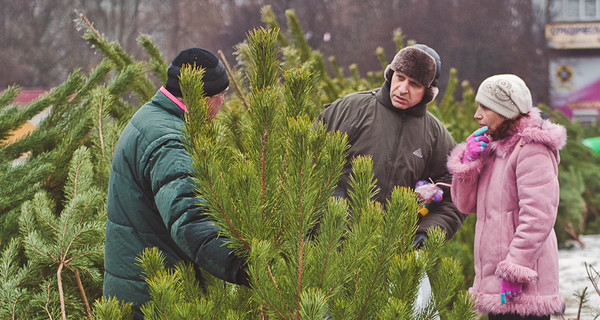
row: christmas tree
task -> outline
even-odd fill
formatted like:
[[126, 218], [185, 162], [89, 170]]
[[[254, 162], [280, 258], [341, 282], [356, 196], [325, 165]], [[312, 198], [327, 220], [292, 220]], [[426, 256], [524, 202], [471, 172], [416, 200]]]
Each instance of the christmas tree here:
[[[441, 256], [444, 236], [440, 230], [432, 231], [423, 250], [415, 251], [412, 245], [416, 228], [418, 204], [413, 190], [397, 188], [386, 206], [371, 199], [376, 192], [370, 158], [358, 158], [353, 161], [353, 191], [348, 200], [330, 198], [345, 162], [346, 136], [327, 132], [321, 123], [315, 123], [311, 114], [315, 84], [314, 61], [309, 60], [288, 69], [278, 60], [277, 41], [280, 32], [276, 29], [256, 29], [248, 34], [248, 40], [241, 48], [246, 63], [244, 67], [247, 83], [247, 111], [239, 116], [236, 142], [224, 138], [225, 125], [207, 120], [207, 108], [202, 90], [202, 70], [183, 68], [180, 83], [189, 112], [186, 130], [186, 146], [194, 158], [193, 171], [199, 187], [198, 192], [204, 198], [215, 221], [231, 241], [230, 246], [239, 254], [247, 257], [251, 288], [227, 284], [211, 279], [203, 290], [195, 281], [191, 267], [182, 265], [174, 270], [164, 270], [160, 253], [150, 249], [139, 259], [145, 270], [153, 300], [141, 308], [148, 319], [223, 318], [299, 318], [426, 319], [438, 316], [444, 319], [474, 319], [471, 299], [457, 289], [463, 282], [459, 262]], [[421, 303], [417, 302], [419, 285], [428, 274], [434, 294]], [[97, 304], [96, 311], [120, 310], [116, 301], [104, 300]]]
[[[153, 86], [148, 74], [152, 69], [165, 70], [165, 64], [159, 52], [146, 36], [140, 36], [139, 41], [149, 54], [150, 61], [135, 61], [116, 43], [108, 43], [83, 16], [81, 21], [87, 28], [84, 38], [104, 54], [104, 60], [86, 76], [81, 70], [75, 70], [65, 82], [27, 105], [19, 106], [10, 104], [21, 88], [14, 86], [0, 93], [0, 108], [3, 115], [0, 122], [0, 132], [4, 138], [13, 130], [41, 111], [50, 108], [48, 116], [44, 118], [32, 133], [10, 144], [3, 144], [0, 150], [0, 174], [7, 187], [0, 190], [0, 244], [2, 248], [0, 274], [5, 284], [0, 289], [0, 318], [28, 319], [41, 318], [93, 318], [91, 304], [102, 295], [102, 285], [106, 187], [111, 166], [112, 150], [122, 128], [137, 107], [135, 100], [146, 101], [154, 93], [147, 89]], [[22, 154], [28, 154], [26, 160], [18, 163], [13, 161]]]

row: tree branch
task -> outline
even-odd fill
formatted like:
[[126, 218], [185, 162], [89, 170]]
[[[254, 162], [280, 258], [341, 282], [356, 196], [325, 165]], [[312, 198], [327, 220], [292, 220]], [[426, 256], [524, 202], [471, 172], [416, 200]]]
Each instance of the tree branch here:
[[50, 300], [50, 282], [48, 282], [47, 291], [47, 298], [45, 306], [44, 304], [44, 309], [46, 312], [50, 320], [52, 320], [53, 319], [50, 310], [49, 312], [48, 304]]
[[[102, 127], [102, 106], [103, 106], [102, 102], [99, 104], [98, 119], [98, 128], [100, 144], [100, 148], [103, 159], [104, 159], [105, 155], [104, 146], [103, 134]], [[103, 99], [101, 99], [102, 100], [103, 102]]]
[[298, 204], [299, 234], [299, 245], [298, 268], [297, 293], [297, 300], [296, 319], [300, 319], [300, 309], [302, 288], [303, 278], [303, 260], [304, 242], [303, 219], [303, 214], [302, 210], [303, 200], [304, 195], [303, 192], [303, 186], [302, 182], [304, 165], [300, 164], [300, 177], [299, 181], [300, 187], [298, 198], [299, 202]]
[[90, 29], [98, 38], [99, 39], [103, 41], [103, 38], [95, 28], [94, 28], [92, 23], [88, 20], [86, 16], [81, 13], [79, 15], [82, 19], [88, 26]]
[[62, 275], [63, 263], [61, 262], [57, 270], [57, 283], [59, 294], [60, 305], [61, 315], [62, 320], [66, 320], [65, 300], [64, 295], [62, 283]]
[[220, 57], [223, 62], [229, 76], [232, 81], [233, 82], [237, 92], [242, 100], [248, 111], [249, 109], [250, 111], [250, 107], [238, 83], [236, 78], [231, 69], [226, 58], [221, 50], [217, 50]]
[[88, 315], [89, 319], [93, 319], [93, 315], [84, 289], [77, 269], [74, 269], [74, 272], [77, 285], [83, 300], [86, 311]]

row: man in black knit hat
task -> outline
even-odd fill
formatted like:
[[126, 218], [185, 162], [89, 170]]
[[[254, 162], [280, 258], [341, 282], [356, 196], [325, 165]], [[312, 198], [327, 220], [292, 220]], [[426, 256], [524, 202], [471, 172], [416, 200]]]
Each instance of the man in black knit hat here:
[[[441, 122], [427, 111], [427, 104], [435, 99], [438, 92], [437, 83], [440, 74], [441, 62], [439, 55], [431, 48], [421, 43], [400, 50], [386, 69], [384, 75], [385, 81], [379, 89], [347, 95], [328, 105], [318, 118], [326, 124], [329, 131], [339, 131], [348, 134], [350, 146], [347, 153], [347, 162], [335, 192], [336, 196], [347, 197], [349, 185], [352, 159], [358, 156], [371, 156], [376, 183], [379, 190], [374, 199], [385, 205], [395, 187], [399, 186], [415, 188], [417, 182], [423, 180], [438, 183], [451, 183], [451, 177], [446, 166], [447, 158], [456, 143]], [[430, 203], [428, 211], [421, 211], [416, 238], [414, 244], [418, 248], [427, 237], [427, 230], [433, 227], [439, 227], [446, 232], [447, 239], [451, 238], [461, 226], [465, 216], [456, 209], [451, 200], [448, 187], [440, 187], [444, 191], [442, 201]]]
[[206, 214], [203, 199], [196, 196], [194, 183], [190, 175], [192, 160], [182, 142], [183, 119], [187, 109], [183, 101], [179, 84], [180, 68], [187, 64], [205, 69], [203, 80], [211, 117], [217, 113], [224, 102], [224, 94], [229, 84], [227, 73], [221, 61], [208, 51], [198, 48], [190, 48], [180, 52], [168, 68], [168, 79], [151, 100], [139, 109], [124, 129], [115, 148], [108, 188], [105, 258], [104, 296], [117, 298], [123, 301], [133, 303], [134, 319], [142, 319], [141, 306], [150, 299], [147, 283], [142, 278], [143, 270], [135, 260], [145, 248], [157, 247], [164, 255], [166, 266], [171, 267], [180, 261], [189, 262], [219, 278], [234, 283], [247, 285], [247, 277], [243, 260], [232, 253], [225, 243], [226, 239], [219, 237], [219, 231]]

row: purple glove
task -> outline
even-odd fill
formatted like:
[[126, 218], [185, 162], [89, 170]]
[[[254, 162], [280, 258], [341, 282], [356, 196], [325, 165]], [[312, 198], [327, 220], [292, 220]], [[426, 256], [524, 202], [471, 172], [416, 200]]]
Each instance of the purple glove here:
[[518, 283], [509, 282], [509, 281], [503, 279], [502, 278], [501, 283], [500, 297], [502, 304], [507, 304], [507, 298], [509, 299], [518, 295], [522, 292], [522, 284]]
[[473, 161], [478, 158], [481, 153], [486, 150], [489, 142], [489, 138], [483, 134], [488, 130], [488, 126], [484, 126], [477, 130], [471, 135], [467, 139], [467, 146], [466, 151], [463, 157], [463, 162]]

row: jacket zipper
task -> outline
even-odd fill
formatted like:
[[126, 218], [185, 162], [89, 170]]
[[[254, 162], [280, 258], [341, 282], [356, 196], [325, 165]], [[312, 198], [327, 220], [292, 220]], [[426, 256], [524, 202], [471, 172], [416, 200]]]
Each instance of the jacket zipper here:
[[[406, 117], [406, 113], [402, 111], [401, 116], [402, 114], [402, 119], [401, 126], [399, 132], [396, 136], [396, 139], [394, 144], [393, 157], [389, 158], [388, 159], [388, 163], [391, 163], [392, 160], [396, 159], [399, 147], [400, 142], [402, 137], [405, 125]], [[389, 170], [390, 170], [392, 166], [388, 165], [386, 169], [386, 176], [390, 177], [390, 173]]]

